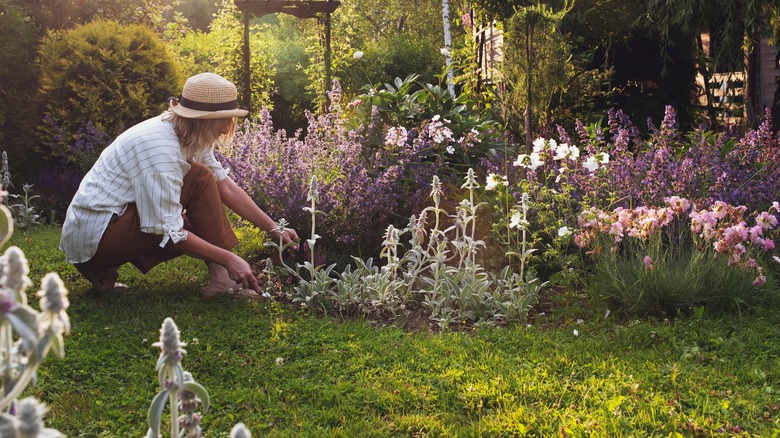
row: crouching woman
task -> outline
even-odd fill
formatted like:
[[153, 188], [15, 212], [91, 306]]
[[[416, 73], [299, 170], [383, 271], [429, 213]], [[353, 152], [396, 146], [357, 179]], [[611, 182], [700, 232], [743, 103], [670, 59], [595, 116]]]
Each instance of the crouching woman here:
[[[259, 291], [259, 285], [249, 263], [230, 251], [238, 242], [224, 211], [223, 204], [275, 239], [279, 239], [277, 224], [230, 178], [214, 154], [215, 146], [232, 140], [237, 117], [247, 116], [248, 111], [238, 108], [236, 87], [233, 83], [213, 73], [202, 73], [189, 78], [184, 85], [181, 96], [170, 100], [168, 109], [162, 114], [137, 124], [121, 134], [105, 149], [83, 180], [67, 211], [60, 246], [67, 258], [99, 292], [127, 288], [118, 281], [118, 267], [130, 262], [145, 274], [158, 264], [181, 255], [188, 255], [205, 261], [209, 274], [209, 284], [200, 292], [207, 297], [233, 289], [244, 288]], [[282, 237], [285, 243], [298, 241], [298, 235], [289, 228]]]

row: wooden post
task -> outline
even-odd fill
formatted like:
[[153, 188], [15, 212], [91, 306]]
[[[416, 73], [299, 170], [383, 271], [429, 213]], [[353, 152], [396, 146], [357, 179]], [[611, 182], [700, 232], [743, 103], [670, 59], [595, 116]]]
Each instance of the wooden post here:
[[330, 12], [326, 12], [325, 17], [325, 47], [324, 52], [325, 74], [325, 82], [324, 86], [325, 100], [325, 111], [327, 112], [330, 106], [329, 92], [331, 89], [331, 81], [332, 83], [331, 74], [331, 16]]
[[251, 97], [251, 78], [250, 55], [249, 28], [249, 20], [250, 14], [247, 12], [243, 12], [244, 31], [243, 36], [243, 54], [242, 52], [244, 69], [243, 73], [244, 91], [242, 98], [242, 107], [248, 110], [250, 109]]

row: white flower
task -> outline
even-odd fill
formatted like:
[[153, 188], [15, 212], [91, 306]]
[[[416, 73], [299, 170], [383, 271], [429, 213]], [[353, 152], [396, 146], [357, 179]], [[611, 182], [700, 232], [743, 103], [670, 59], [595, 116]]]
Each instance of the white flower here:
[[554, 151], [556, 150], [558, 146], [556, 141], [553, 139], [549, 139], [551, 140], [548, 140], [549, 149], [552, 151]]
[[573, 145], [569, 147], [569, 158], [575, 160], [580, 157], [580, 152], [579, 148]]
[[522, 222], [522, 217], [520, 211], [516, 210], [515, 210], [510, 218], [510, 228], [517, 228]]
[[486, 187], [485, 185], [485, 190], [492, 190], [499, 186], [504, 186], [508, 185], [508, 181], [507, 177], [502, 175], [498, 175], [494, 173], [490, 173], [487, 178]]
[[450, 57], [450, 51], [446, 48], [441, 48], [440, 51], [441, 54], [448, 57], [449, 55]]
[[571, 230], [566, 226], [564, 226], [559, 228], [557, 233], [559, 237], [566, 237], [570, 235], [571, 235]]
[[530, 162], [530, 157], [526, 154], [519, 154], [517, 158], [513, 163], [514, 166], [528, 167], [528, 165]]
[[583, 164], [583, 165], [588, 171], [592, 173], [598, 169], [598, 162], [595, 156], [590, 156]]
[[530, 163], [528, 167], [531, 171], [536, 170], [536, 169], [544, 164], [544, 162], [540, 157], [539, 153], [535, 152], [530, 153]]
[[774, 256], [772, 257], [775, 262], [780, 263], [780, 257], [776, 256]]
[[555, 160], [559, 160], [564, 159], [569, 155], [570, 151], [569, 145], [565, 143], [558, 145], [555, 150], [555, 154], [553, 158]]
[[607, 153], [603, 152], [602, 153], [596, 154], [597, 160], [598, 158], [601, 164], [605, 164], [609, 163], [609, 156]]
[[275, 362], [277, 366], [281, 366], [284, 365], [285, 361], [286, 360], [282, 357], [277, 357], [275, 361]]
[[197, 338], [193, 338], [191, 342], [192, 345], [198, 345], [199, 343], [199, 339]]
[[453, 146], [451, 145], [450, 145], [446, 147], [446, 152], [451, 155], [455, 153], [455, 150]]
[[574, 329], [573, 331], [573, 335], [575, 336], [579, 336], [579, 334], [578, 330]]
[[545, 144], [546, 142], [544, 138], [539, 137], [533, 141], [533, 152], [540, 152], [544, 150]]
[[354, 59], [359, 60], [362, 58], [364, 53], [361, 51], [356, 51], [355, 53], [354, 51], [353, 57]]
[[606, 318], [610, 315], [611, 311], [608, 309], [607, 309], [604, 314], [604, 318]]

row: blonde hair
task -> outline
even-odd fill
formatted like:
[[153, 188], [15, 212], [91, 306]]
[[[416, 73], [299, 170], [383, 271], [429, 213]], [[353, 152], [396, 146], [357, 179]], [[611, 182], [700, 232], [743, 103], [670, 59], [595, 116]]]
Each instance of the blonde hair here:
[[194, 119], [182, 117], [170, 110], [166, 110], [162, 115], [163, 120], [169, 121], [173, 124], [174, 130], [180, 142], [182, 148], [193, 154], [204, 151], [215, 146], [222, 147], [227, 147], [232, 139], [236, 126], [236, 118], [232, 116], [232, 122], [229, 131], [215, 140], [214, 133], [220, 125], [225, 123], [225, 118], [217, 119]]

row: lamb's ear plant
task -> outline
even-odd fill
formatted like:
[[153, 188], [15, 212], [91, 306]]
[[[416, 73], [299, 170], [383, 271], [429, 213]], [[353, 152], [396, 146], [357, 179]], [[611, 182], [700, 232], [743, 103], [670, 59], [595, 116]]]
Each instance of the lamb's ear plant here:
[[187, 344], [180, 342], [180, 333], [172, 318], [165, 318], [160, 331], [160, 341], [153, 344], [162, 350], [156, 366], [158, 373], [158, 379], [161, 390], [153, 399], [148, 412], [148, 421], [149, 427], [146, 438], [161, 438], [162, 420], [165, 405], [170, 404], [170, 434], [171, 438], [182, 437], [201, 437], [201, 414], [197, 412], [199, 404], [205, 412], [209, 406], [209, 395], [206, 389], [194, 380], [189, 372], [184, 371], [181, 361], [186, 352], [183, 348]]
[[[64, 354], [63, 334], [70, 332], [70, 322], [66, 310], [69, 306], [66, 289], [57, 273], [49, 273], [42, 279], [41, 288], [36, 294], [40, 299], [40, 313], [28, 305], [26, 290], [32, 283], [27, 276], [29, 269], [24, 253], [18, 247], [10, 247], [0, 259], [0, 382], [2, 393], [0, 401], [0, 436], [11, 438], [44, 437], [63, 437], [58, 431], [44, 427], [42, 419], [46, 411], [45, 407], [32, 398], [16, 401], [18, 397], [35, 378], [37, 371], [48, 352], [52, 350], [61, 358]], [[14, 230], [10, 212], [4, 205], [0, 205], [0, 244], [5, 244]]]
[[303, 209], [311, 215], [311, 236], [305, 241], [310, 255], [310, 260], [304, 261], [303, 265], [298, 264], [298, 268], [303, 268], [307, 275], [296, 274], [300, 282], [294, 287], [295, 293], [291, 301], [300, 303], [302, 307], [317, 308], [324, 306], [329, 292], [335, 280], [331, 274], [336, 265], [332, 264], [326, 267], [316, 266], [315, 253], [316, 242], [320, 236], [316, 234], [316, 220], [318, 214], [325, 214], [316, 208], [319, 197], [317, 178], [313, 174], [306, 200], [311, 204]]

